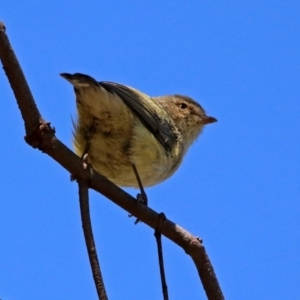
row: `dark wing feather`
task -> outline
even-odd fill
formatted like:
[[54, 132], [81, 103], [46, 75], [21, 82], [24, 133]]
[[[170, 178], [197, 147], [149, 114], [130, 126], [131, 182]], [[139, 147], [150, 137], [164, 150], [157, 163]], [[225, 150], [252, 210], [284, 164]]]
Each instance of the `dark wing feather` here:
[[[165, 111], [164, 111], [160, 117], [155, 110], [155, 104], [159, 109], [163, 109], [160, 105], [151, 98], [132, 89], [123, 85], [118, 84], [110, 82], [99, 82], [99, 84], [109, 92], [117, 94], [141, 121], [145, 126], [155, 137], [161, 144], [166, 150], [171, 151], [176, 144], [177, 136], [177, 131], [175, 127], [174, 123]], [[153, 101], [154, 103], [149, 102]]]

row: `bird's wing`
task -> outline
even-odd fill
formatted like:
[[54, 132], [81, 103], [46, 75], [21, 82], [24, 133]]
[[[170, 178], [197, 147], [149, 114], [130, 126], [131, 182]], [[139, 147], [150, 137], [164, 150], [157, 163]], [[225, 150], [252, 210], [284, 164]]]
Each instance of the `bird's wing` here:
[[[174, 123], [169, 116], [165, 110], [154, 100], [148, 96], [126, 86], [120, 84], [109, 82], [99, 82], [99, 84], [109, 92], [114, 93], [120, 97], [124, 102], [141, 121], [146, 127], [155, 137], [162, 145], [166, 150], [171, 151], [175, 145], [177, 140], [177, 131]], [[160, 111], [160, 114], [156, 113]]]
[[118, 95], [124, 102], [161, 144], [167, 151], [172, 151], [178, 139], [178, 132], [173, 121], [166, 111], [162, 108], [160, 104], [148, 96], [131, 88], [120, 84], [109, 82], [97, 82], [93, 77], [79, 73], [72, 74], [66, 73], [61, 73], [60, 75], [67, 80], [78, 90], [91, 86], [102, 86], [107, 92]]

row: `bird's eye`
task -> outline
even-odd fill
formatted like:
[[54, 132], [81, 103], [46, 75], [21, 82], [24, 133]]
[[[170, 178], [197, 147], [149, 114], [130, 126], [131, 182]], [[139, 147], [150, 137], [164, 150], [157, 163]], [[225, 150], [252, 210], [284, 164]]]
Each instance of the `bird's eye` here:
[[187, 108], [187, 104], [185, 103], [181, 103], [180, 106], [181, 109], [183, 109]]

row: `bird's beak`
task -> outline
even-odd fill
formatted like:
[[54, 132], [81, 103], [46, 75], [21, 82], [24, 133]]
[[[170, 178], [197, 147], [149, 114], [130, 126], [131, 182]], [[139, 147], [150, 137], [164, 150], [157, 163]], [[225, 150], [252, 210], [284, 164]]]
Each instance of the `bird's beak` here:
[[213, 117], [207, 116], [206, 116], [202, 118], [202, 124], [205, 125], [212, 123], [217, 122], [217, 119]]

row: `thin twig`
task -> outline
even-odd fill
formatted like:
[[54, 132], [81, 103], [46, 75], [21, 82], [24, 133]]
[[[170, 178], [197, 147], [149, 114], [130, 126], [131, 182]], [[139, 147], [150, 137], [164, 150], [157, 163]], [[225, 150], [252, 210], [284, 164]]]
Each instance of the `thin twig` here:
[[162, 248], [161, 233], [158, 228], [157, 230], [156, 228], [154, 235], [156, 239], [158, 255], [159, 264], [161, 281], [163, 295], [163, 299], [166, 300], [170, 299], [169, 298], [168, 293], [168, 289], [166, 281], [165, 273], [164, 268], [163, 253]]
[[80, 209], [82, 224], [87, 250], [95, 284], [99, 299], [102, 300], [108, 300], [101, 272], [99, 263], [95, 244], [93, 234], [90, 216], [89, 205], [88, 185], [83, 182], [82, 180], [78, 180]]

